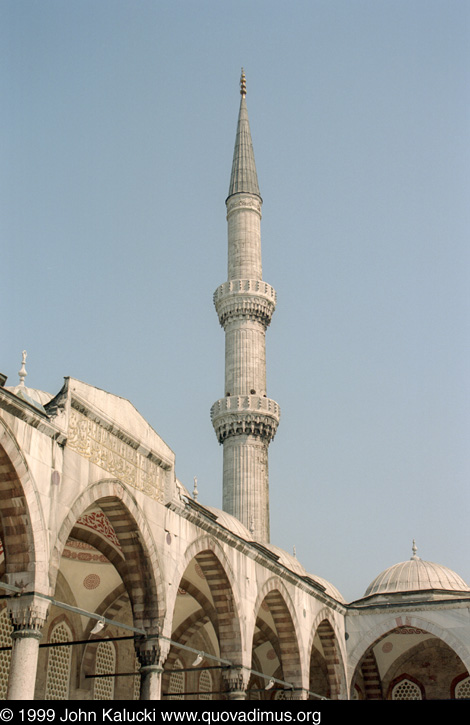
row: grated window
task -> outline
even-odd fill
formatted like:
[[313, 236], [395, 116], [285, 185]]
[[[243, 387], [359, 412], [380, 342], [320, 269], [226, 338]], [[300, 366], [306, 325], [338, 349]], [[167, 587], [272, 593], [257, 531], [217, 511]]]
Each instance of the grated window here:
[[420, 689], [418, 685], [407, 679], [404, 679], [395, 686], [392, 691], [392, 700], [422, 700], [422, 694]]
[[[169, 697], [166, 699], [173, 700], [183, 700], [185, 696], [181, 693], [184, 693], [185, 681], [184, 673], [182, 672], [172, 671], [170, 675], [169, 686]], [[174, 670], [182, 669], [183, 665], [179, 659], [177, 659], [174, 664]]]
[[[0, 700], [5, 700], [7, 694], [8, 680], [11, 656], [11, 651], [7, 650], [3, 651], [0, 651]], [[5, 647], [10, 647], [12, 643], [11, 636], [13, 630], [7, 608], [5, 605], [0, 612], [0, 646]]]
[[202, 671], [199, 680], [199, 700], [212, 700], [212, 691], [213, 687], [212, 682], [212, 675], [206, 671]]
[[470, 699], [470, 677], [467, 677], [458, 683], [455, 688], [455, 699]]
[[[97, 648], [96, 654], [95, 673], [97, 675], [111, 673], [115, 673], [116, 663], [116, 652], [114, 646], [109, 642], [100, 642]], [[114, 683], [115, 681], [113, 677], [100, 677], [95, 679], [94, 684], [94, 700], [114, 700]]]
[[[65, 646], [49, 648], [47, 672], [45, 695], [44, 700], [67, 700], [69, 695], [69, 687], [72, 652], [72, 648]], [[53, 628], [50, 638], [50, 642], [68, 642], [72, 640], [71, 629], [63, 622]]]

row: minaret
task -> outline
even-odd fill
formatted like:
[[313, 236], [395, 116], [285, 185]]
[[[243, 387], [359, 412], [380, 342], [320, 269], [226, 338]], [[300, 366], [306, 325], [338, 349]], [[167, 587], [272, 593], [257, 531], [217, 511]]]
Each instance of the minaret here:
[[277, 403], [266, 396], [266, 372], [265, 334], [275, 308], [276, 291], [262, 279], [260, 226], [262, 201], [259, 189], [246, 104], [246, 80], [242, 69], [240, 107], [228, 198], [226, 199], [228, 230], [228, 279], [214, 292], [214, 302], [220, 323], [225, 332], [225, 396], [212, 405], [211, 418], [219, 443], [223, 444], [223, 510], [239, 519], [252, 533], [254, 540], [269, 543], [269, 506], [268, 447], [275, 434], [281, 414]]

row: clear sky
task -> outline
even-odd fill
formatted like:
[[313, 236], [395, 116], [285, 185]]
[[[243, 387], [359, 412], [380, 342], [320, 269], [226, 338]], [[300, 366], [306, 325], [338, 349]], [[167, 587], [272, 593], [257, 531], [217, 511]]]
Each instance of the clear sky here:
[[263, 205], [263, 276], [278, 292], [278, 306], [267, 334], [268, 394], [281, 405], [281, 424], [270, 449], [271, 542], [296, 555], [307, 571], [332, 581], [349, 601], [361, 596], [372, 579], [386, 567], [409, 558], [414, 537], [421, 557], [453, 568], [470, 584], [470, 302], [469, 298], [470, 160], [470, 4], [465, 0], [237, 0], [2, 0], [0, 11], [2, 313], [1, 370], [15, 386], [23, 349], [28, 350], [26, 385], [56, 394], [69, 375], [130, 400], [176, 454], [177, 477], [191, 490], [197, 475], [200, 503], [221, 508], [222, 454], [210, 422], [210, 407], [224, 392], [224, 336], [211, 301], [214, 289], [226, 279], [226, 229], [225, 210], [238, 110], [240, 67], [247, 75], [247, 101]]

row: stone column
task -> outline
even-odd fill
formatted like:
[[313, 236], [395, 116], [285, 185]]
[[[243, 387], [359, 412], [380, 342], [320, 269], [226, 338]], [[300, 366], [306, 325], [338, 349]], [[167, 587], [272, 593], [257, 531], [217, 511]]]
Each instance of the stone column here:
[[9, 612], [13, 626], [11, 659], [7, 693], [7, 700], [34, 700], [39, 647], [39, 642], [42, 636], [42, 629], [46, 620], [48, 607], [47, 602], [35, 596], [11, 599], [8, 604]]
[[229, 700], [246, 700], [246, 692], [249, 680], [250, 673], [251, 672], [242, 666], [237, 667], [232, 667], [226, 670], [222, 670], [222, 678], [226, 695]]
[[141, 665], [140, 673], [141, 679], [140, 696], [140, 700], [161, 700], [162, 677], [163, 671], [163, 664], [168, 654], [167, 647], [163, 650], [160, 639], [157, 635], [152, 635], [137, 641], [135, 645], [137, 656]]

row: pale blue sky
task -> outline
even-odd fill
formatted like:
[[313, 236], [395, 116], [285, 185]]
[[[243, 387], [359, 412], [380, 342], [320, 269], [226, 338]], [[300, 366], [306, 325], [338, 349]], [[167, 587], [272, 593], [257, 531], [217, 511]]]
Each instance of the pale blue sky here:
[[410, 557], [413, 537], [421, 557], [451, 567], [470, 583], [469, 547], [470, 409], [469, 199], [470, 185], [470, 3], [456, 0], [259, 0], [243, 1], [3, 0], [0, 6], [1, 177], [2, 305], [4, 314], [0, 370], [16, 385], [22, 350], [27, 349], [27, 385], [56, 393], [69, 375], [129, 399], [176, 453], [177, 475], [189, 489], [197, 475], [200, 502], [220, 508], [222, 455], [210, 423], [209, 408], [224, 392], [224, 337], [211, 301], [214, 289], [226, 279], [226, 231], [225, 210], [239, 101], [238, 85], [241, 65], [247, 74], [247, 100], [263, 205], [262, 231], [264, 279], [278, 290], [278, 306], [267, 335], [268, 394], [282, 406], [281, 426], [270, 448], [271, 542], [296, 555], [308, 571], [331, 580], [349, 601], [360, 596], [380, 570]]

